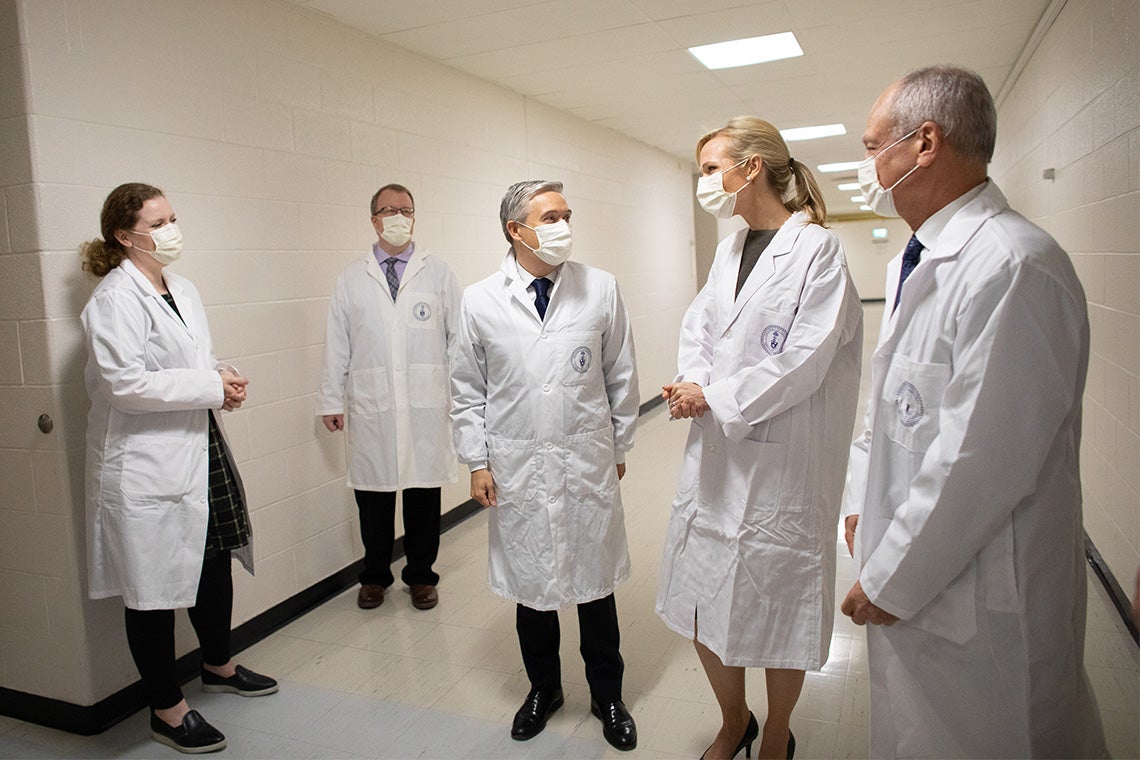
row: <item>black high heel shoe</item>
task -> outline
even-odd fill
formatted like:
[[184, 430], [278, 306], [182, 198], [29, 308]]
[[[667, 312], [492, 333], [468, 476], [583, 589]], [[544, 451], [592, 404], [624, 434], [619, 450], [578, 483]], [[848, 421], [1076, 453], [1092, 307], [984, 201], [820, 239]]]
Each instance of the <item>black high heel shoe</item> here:
[[793, 734], [789, 730], [789, 741], [787, 751], [787, 760], [792, 760], [794, 756], [795, 748], [796, 744], [795, 739]]
[[[733, 759], [739, 753], [741, 749], [745, 749], [745, 754], [746, 758], [751, 758], [751, 748], [753, 741], [759, 736], [760, 728], [754, 715], [750, 710], [749, 715], [749, 721], [744, 734], [734, 751], [732, 755]], [[710, 745], [701, 756], [700, 760], [704, 760]]]

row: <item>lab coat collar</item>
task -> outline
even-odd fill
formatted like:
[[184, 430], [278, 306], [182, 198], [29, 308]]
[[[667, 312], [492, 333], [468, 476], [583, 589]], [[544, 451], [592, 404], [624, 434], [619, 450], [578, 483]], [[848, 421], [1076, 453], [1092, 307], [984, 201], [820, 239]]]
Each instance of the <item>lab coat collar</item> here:
[[[534, 297], [526, 291], [535, 278], [518, 264], [512, 247], [505, 256], [500, 268], [506, 279], [504, 284], [513, 299], [522, 305], [527, 313], [540, 324], [544, 321], [539, 317], [534, 304]], [[553, 284], [549, 294], [551, 304], [548, 308], [548, 313], [553, 304], [554, 297], [567, 270], [565, 263], [556, 268], [547, 278], [552, 280]]]
[[[912, 309], [936, 283], [935, 272], [939, 266], [951, 264], [965, 246], [987, 220], [1009, 208], [1005, 197], [992, 180], [987, 180], [984, 184], [969, 191], [927, 220], [936, 222], [932, 229], [922, 224], [917, 234], [926, 249], [928, 239], [932, 247], [924, 253], [921, 261], [907, 280], [907, 298], [901, 301], [890, 318], [886, 341], [892, 344], [897, 339], [898, 325], [908, 323]], [[899, 276], [901, 252], [888, 264], [889, 282], [897, 284]], [[948, 210], [949, 214], [937, 220], [936, 216]]]
[[168, 289], [178, 307], [178, 314], [173, 311], [143, 272], [129, 258], [124, 258], [120, 263], [120, 267], [146, 295], [157, 300], [160, 304], [162, 311], [191, 335], [195, 334], [194, 314], [189, 299], [184, 288], [177, 278], [166, 273], [163, 276]]
[[[790, 253], [803, 228], [809, 223], [806, 213], [801, 211], [793, 214], [779, 229], [761, 256], [741, 289], [739, 295], [735, 294], [736, 276], [722, 277], [719, 284], [720, 290], [718, 297], [724, 302], [733, 304], [730, 318], [725, 322], [724, 330], [728, 330], [740, 314], [747, 303], [776, 272], [780, 263], [777, 259]], [[747, 228], [738, 232], [726, 269], [733, 274], [738, 273], [745, 240], [748, 232]]]
[[[405, 267], [400, 283], [397, 294], [405, 288], [407, 283], [425, 267], [425, 260], [428, 255], [421, 247], [413, 244], [412, 253]], [[382, 271], [378, 262], [374, 251], [370, 250], [365, 257], [365, 266], [367, 274], [383, 286], [382, 290], [386, 293], [391, 301], [391, 295], [386, 276]]]

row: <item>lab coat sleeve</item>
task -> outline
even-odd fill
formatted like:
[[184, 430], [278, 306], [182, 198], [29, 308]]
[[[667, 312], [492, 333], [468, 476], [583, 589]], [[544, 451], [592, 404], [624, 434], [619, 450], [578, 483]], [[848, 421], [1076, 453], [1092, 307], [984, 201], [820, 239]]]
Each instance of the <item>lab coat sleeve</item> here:
[[191, 368], [147, 369], [145, 346], [151, 326], [145, 310], [136, 298], [122, 295], [122, 291], [109, 290], [95, 295], [83, 312], [82, 317], [89, 353], [96, 365], [96, 382], [114, 409], [127, 414], [221, 408], [224, 400], [223, 386], [220, 374], [215, 369]]
[[704, 395], [717, 422], [729, 440], [743, 440], [754, 425], [778, 415], [809, 398], [823, 383], [836, 352], [857, 321], [852, 316], [851, 310], [861, 308], [847, 269], [843, 264], [832, 261], [829, 266], [814, 273], [806, 285], [781, 352], [754, 365], [746, 367], [704, 388]]
[[459, 313], [457, 343], [451, 375], [452, 393], [452, 408], [450, 413], [452, 421], [455, 446], [459, 461], [468, 466], [471, 471], [486, 468], [488, 464], [488, 450], [485, 421], [488, 385], [487, 380], [486, 354], [471, 314], [470, 294], [464, 294]]
[[448, 269], [445, 275], [442, 285], [441, 299], [443, 307], [443, 323], [446, 336], [446, 348], [449, 371], [456, 365], [456, 354], [459, 344], [460, 320], [460, 307], [461, 295], [455, 275]]
[[867, 557], [859, 579], [866, 594], [879, 607], [903, 619], [912, 617], [952, 583], [1024, 498], [1032, 493], [1061, 426], [1072, 413], [1087, 349], [1088, 327], [1083, 308], [1056, 280], [1030, 264], [999, 271], [964, 300], [957, 314], [950, 377], [942, 399], [937, 432], [909, 486], [907, 501], [897, 507], [880, 543]]
[[707, 384], [711, 374], [715, 339], [712, 333], [715, 327], [715, 286], [716, 266], [710, 270], [709, 277], [684, 315], [680, 329], [678, 353], [678, 374], [674, 382], [692, 382], [703, 387]]
[[627, 308], [615, 280], [610, 295], [610, 308], [611, 318], [608, 329], [603, 336], [602, 349], [602, 368], [613, 428], [616, 463], [624, 463], [625, 453], [633, 447], [635, 430], [639, 407], [639, 394], [635, 355], [631, 325]]
[[343, 414], [345, 409], [344, 398], [351, 354], [348, 316], [347, 311], [349, 306], [346, 279], [339, 277], [328, 307], [324, 364], [321, 381], [317, 396], [316, 415], [321, 416]]

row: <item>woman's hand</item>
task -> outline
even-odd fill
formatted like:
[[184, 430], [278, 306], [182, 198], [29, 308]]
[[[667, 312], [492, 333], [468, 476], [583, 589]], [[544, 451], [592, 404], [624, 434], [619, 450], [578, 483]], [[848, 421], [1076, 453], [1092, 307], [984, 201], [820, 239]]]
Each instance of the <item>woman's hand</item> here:
[[240, 407], [246, 399], [246, 386], [250, 383], [247, 379], [228, 369], [223, 368], [218, 370], [223, 383], [224, 399], [222, 408], [227, 411], [231, 411]]

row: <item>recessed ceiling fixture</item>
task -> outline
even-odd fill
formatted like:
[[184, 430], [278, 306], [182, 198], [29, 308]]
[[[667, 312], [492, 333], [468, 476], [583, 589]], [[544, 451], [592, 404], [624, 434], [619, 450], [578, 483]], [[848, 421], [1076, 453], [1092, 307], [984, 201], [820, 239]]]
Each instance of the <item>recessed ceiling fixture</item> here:
[[828, 124], [822, 125], [784, 129], [779, 131], [786, 142], [809, 140], [846, 134], [846, 130], [844, 124]]
[[846, 183], [841, 183], [837, 185], [837, 189], [844, 192], [848, 191], [859, 190], [860, 186], [858, 182], [848, 182]]
[[817, 165], [818, 171], [825, 173], [830, 173], [856, 170], [861, 162], [855, 161], [846, 162], [823, 164]]
[[697, 46], [688, 48], [689, 52], [710, 70], [737, 67], [801, 56], [803, 52], [792, 31], [775, 34]]
[[872, 210], [870, 206], [866, 204], [864, 204], [859, 207], [860, 210], [865, 211], [870, 211]]
[[856, 203], [864, 203], [867, 199], [862, 195], [851, 196], [851, 202]]

